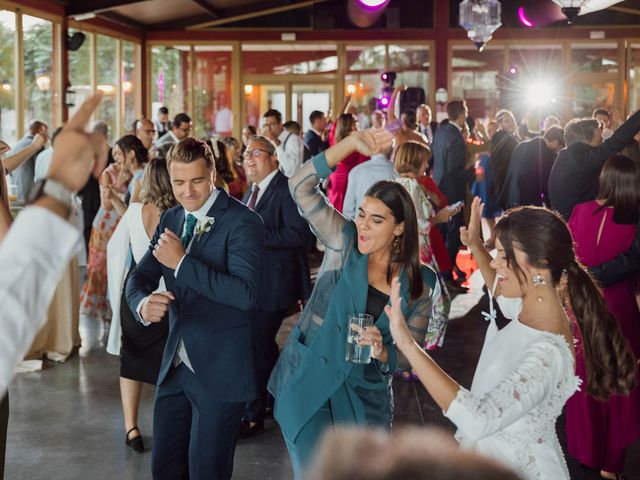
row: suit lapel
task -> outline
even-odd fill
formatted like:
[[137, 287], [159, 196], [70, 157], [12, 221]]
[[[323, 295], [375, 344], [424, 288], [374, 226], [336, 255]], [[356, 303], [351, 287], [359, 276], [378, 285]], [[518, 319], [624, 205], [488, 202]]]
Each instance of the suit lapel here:
[[194, 237], [190, 253], [196, 254], [201, 251], [206, 243], [213, 235], [219, 223], [220, 217], [224, 214], [224, 210], [228, 207], [229, 201], [229, 195], [222, 189], [218, 188], [218, 195], [214, 203], [207, 213], [207, 217], [213, 217], [214, 222], [209, 231], [203, 233], [199, 236]]
[[354, 246], [347, 260], [346, 266], [343, 270], [344, 283], [346, 287], [345, 297], [348, 296], [351, 301], [352, 313], [365, 313], [368, 290], [368, 255], [364, 255], [360, 254], [355, 246]]
[[255, 211], [259, 213], [260, 210], [262, 210], [269, 200], [269, 198], [273, 195], [277, 188], [277, 184], [281, 181], [284, 176], [279, 170], [269, 184], [267, 188], [260, 198], [259, 202], [256, 206]]

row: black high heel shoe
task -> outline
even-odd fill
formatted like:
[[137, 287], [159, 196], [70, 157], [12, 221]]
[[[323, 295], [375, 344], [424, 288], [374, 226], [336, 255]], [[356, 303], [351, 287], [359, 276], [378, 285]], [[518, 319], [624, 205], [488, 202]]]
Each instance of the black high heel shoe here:
[[[131, 446], [134, 451], [138, 453], [144, 453], [145, 449], [143, 439], [137, 426], [135, 426], [126, 433], [125, 441], [127, 446]], [[133, 438], [129, 438], [129, 434], [135, 430], [138, 430], [139, 435]]]

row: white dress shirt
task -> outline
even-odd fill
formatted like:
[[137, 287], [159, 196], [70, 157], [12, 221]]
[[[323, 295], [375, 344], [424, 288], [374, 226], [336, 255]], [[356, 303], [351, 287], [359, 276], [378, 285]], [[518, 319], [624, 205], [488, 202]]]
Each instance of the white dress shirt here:
[[4, 394], [13, 376], [13, 370], [29, 348], [35, 336], [46, 321], [46, 313], [56, 288], [71, 258], [82, 243], [82, 233], [60, 217], [40, 207], [29, 206], [19, 215], [0, 246], [0, 306], [0, 368], [0, 397]]
[[304, 156], [304, 143], [301, 137], [285, 130], [284, 129], [278, 137], [280, 143], [277, 147], [277, 151], [280, 169], [286, 177], [291, 177], [296, 170], [302, 165]]
[[[259, 189], [254, 207], [255, 208], [258, 204], [264, 193], [277, 173], [279, 169], [276, 169], [268, 175], [259, 183], [257, 185]], [[255, 187], [255, 183], [252, 189], [252, 192]]]

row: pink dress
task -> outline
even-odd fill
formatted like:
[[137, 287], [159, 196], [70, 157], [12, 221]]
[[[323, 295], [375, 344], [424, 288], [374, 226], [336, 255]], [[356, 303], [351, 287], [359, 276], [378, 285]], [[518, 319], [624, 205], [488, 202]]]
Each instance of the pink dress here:
[[358, 152], [353, 152], [339, 163], [336, 169], [329, 177], [329, 185], [327, 190], [329, 202], [342, 214], [344, 200], [347, 188], [349, 172], [356, 166], [370, 159], [368, 157], [363, 155]]
[[[583, 382], [582, 388], [568, 400], [566, 410], [566, 428], [569, 454], [586, 466], [611, 472], [623, 472], [626, 447], [636, 441], [640, 433], [640, 389], [636, 386], [628, 396], [613, 396], [606, 402], [601, 402], [586, 394], [586, 386]], [[636, 234], [636, 224], [618, 224], [613, 221], [613, 208], [601, 209], [597, 202], [591, 201], [575, 206], [569, 221], [569, 226], [575, 240], [577, 256], [585, 266], [595, 266], [609, 261], [630, 247]], [[608, 307], [618, 322], [622, 332], [637, 358], [640, 356], [640, 315], [633, 291], [633, 279], [628, 279], [602, 289]], [[576, 374], [585, 382], [585, 363], [576, 328]], [[601, 229], [601, 235], [598, 243], [598, 233]]]

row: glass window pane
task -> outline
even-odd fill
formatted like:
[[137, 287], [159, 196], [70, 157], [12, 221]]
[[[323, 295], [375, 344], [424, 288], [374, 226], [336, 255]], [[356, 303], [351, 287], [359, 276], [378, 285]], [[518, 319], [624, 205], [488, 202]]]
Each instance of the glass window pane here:
[[610, 112], [614, 111], [616, 88], [616, 81], [598, 83], [573, 85], [569, 96], [571, 103], [572, 117], [591, 117], [592, 113], [595, 108], [604, 108]]
[[232, 90], [231, 67], [232, 46], [224, 46], [212, 45], [210, 46], [195, 46], [194, 106], [193, 117], [193, 136], [198, 137], [209, 137], [215, 134], [223, 137], [230, 136], [233, 126], [233, 117], [231, 109]]
[[164, 106], [168, 108], [170, 120], [179, 113], [188, 111], [189, 79], [189, 46], [153, 46], [152, 51], [152, 106], [153, 118], [156, 119], [158, 108]]
[[[92, 95], [91, 68], [91, 50], [92, 34], [85, 33], [86, 37], [81, 47], [77, 50], [68, 52], [69, 64], [69, 76], [70, 88], [74, 93], [74, 106], [69, 108], [69, 116], [73, 115], [86, 98]], [[79, 30], [69, 29], [69, 34], [72, 35]]]
[[54, 95], [55, 85], [53, 59], [54, 40], [52, 22], [39, 18], [23, 14], [24, 75], [25, 101], [25, 129], [33, 120], [39, 120], [53, 128], [54, 116]]
[[140, 89], [140, 85], [136, 84], [136, 69], [135, 65], [136, 55], [136, 46], [134, 43], [123, 41], [122, 76], [122, 96], [124, 116], [124, 128], [125, 132], [134, 131], [133, 123], [136, 119], [135, 100], [136, 91]]
[[325, 85], [301, 84], [292, 86], [292, 119], [300, 124], [303, 132], [311, 128], [309, 120], [309, 115], [315, 110], [327, 113], [331, 107], [333, 88], [331, 85]]
[[263, 123], [262, 115], [269, 109], [275, 109], [281, 112], [284, 123], [288, 120], [286, 113], [286, 98], [285, 87], [282, 85], [248, 85], [244, 85], [245, 103], [245, 125], [252, 125], [260, 129]]
[[365, 111], [365, 115], [370, 115], [372, 111], [377, 108], [377, 100], [382, 90], [381, 73], [366, 73], [351, 73], [346, 75], [345, 93], [351, 93], [351, 106], [355, 107], [356, 111]]
[[347, 71], [372, 71], [381, 73], [385, 68], [385, 63], [386, 49], [385, 45], [368, 46], [362, 45], [357, 45], [353, 46], [346, 46], [346, 65]]
[[488, 44], [481, 53], [472, 45], [466, 45], [454, 46], [452, 62], [452, 76], [451, 80], [452, 90], [449, 94], [449, 98], [462, 98], [466, 100], [470, 115], [477, 118], [483, 118], [495, 114], [498, 108], [498, 78], [504, 67], [505, 50], [503, 46]]
[[585, 43], [581, 44], [571, 44], [571, 61], [572, 71], [585, 72], [612, 73], [618, 73], [618, 49], [616, 43]]
[[337, 48], [335, 44], [242, 44], [242, 62], [243, 74], [273, 74], [277, 75], [298, 74], [327, 74], [334, 73], [337, 69]]
[[399, 85], [404, 84], [408, 87], [415, 87], [422, 88], [425, 93], [425, 98], [428, 98], [429, 90], [429, 50], [427, 46], [421, 45], [388, 45], [389, 59], [389, 70], [396, 72], [397, 76], [395, 85]]
[[97, 81], [98, 89], [102, 90], [104, 94], [103, 99], [94, 115], [95, 119], [105, 121], [109, 126], [110, 132], [109, 137], [112, 142], [116, 140], [120, 137], [120, 132], [117, 131], [117, 119], [116, 86], [119, 79], [119, 67], [117, 61], [117, 40], [114, 38], [98, 34], [96, 39], [97, 61]]
[[14, 13], [6, 10], [0, 10], [0, 111], [0, 138], [11, 145], [17, 140], [17, 119], [15, 105], [15, 77], [14, 64], [15, 58], [14, 53], [16, 22]]

